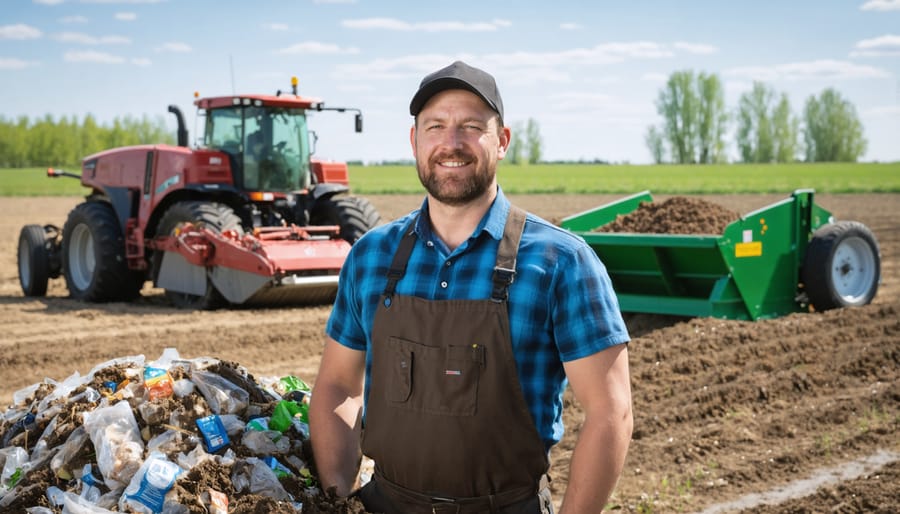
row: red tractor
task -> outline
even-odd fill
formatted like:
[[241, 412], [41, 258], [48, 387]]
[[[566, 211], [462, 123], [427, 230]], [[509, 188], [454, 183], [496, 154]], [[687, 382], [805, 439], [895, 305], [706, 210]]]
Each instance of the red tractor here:
[[47, 175], [77, 177], [92, 192], [71, 211], [63, 228], [27, 224], [20, 233], [18, 252], [19, 279], [25, 296], [45, 296], [49, 279], [63, 275], [72, 298], [90, 302], [127, 301], [137, 297], [147, 279], [162, 289], [174, 305], [186, 308], [211, 309], [231, 304], [310, 303], [329, 301], [336, 291], [338, 274], [352, 243], [381, 220], [369, 201], [349, 195], [348, 165], [311, 158], [316, 135], [307, 129], [308, 112], [355, 111], [356, 132], [362, 132], [362, 113], [357, 109], [325, 107], [321, 100], [298, 95], [294, 78], [291, 93], [237, 95], [198, 99], [194, 102], [205, 121], [205, 134], [199, 147], [190, 148], [182, 112], [175, 106], [168, 106], [178, 122], [177, 145], [141, 145], [108, 150], [83, 158], [81, 176], [50, 168]]

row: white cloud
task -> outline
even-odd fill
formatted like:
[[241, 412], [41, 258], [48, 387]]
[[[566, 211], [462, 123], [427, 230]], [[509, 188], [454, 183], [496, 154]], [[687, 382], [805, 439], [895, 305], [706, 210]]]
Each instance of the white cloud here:
[[286, 31], [290, 28], [287, 24], [283, 23], [267, 23], [262, 25], [262, 28], [267, 30], [274, 31]]
[[0, 39], [11, 39], [22, 40], [39, 38], [43, 35], [41, 31], [28, 25], [22, 24], [16, 24], [14, 25], [10, 25], [0, 26]]
[[4, 58], [0, 57], [0, 70], [18, 70], [27, 68], [33, 66], [35, 66], [39, 63], [13, 58]]
[[507, 72], [514, 74], [517, 81], [524, 83], [549, 82], [560, 83], [572, 82], [584, 75], [581, 70], [586, 66], [596, 66], [609, 65], [637, 59], [658, 59], [674, 57], [674, 52], [664, 45], [646, 41], [601, 44], [591, 48], [578, 48], [552, 52], [516, 52], [479, 55], [465, 54], [419, 54], [390, 59], [376, 59], [366, 63], [357, 63], [337, 66], [340, 77], [352, 77], [365, 76], [371, 79], [417, 79], [456, 60], [463, 60], [473, 65], [492, 70], [496, 74]]
[[662, 73], [646, 73], [641, 76], [641, 80], [643, 81], [655, 83], [666, 83], [670, 77]]
[[54, 39], [62, 42], [89, 45], [103, 45], [126, 44], [130, 44], [132, 40], [123, 36], [102, 36], [98, 37], [83, 33], [69, 32], [64, 32], [54, 36]]
[[879, 106], [866, 109], [863, 113], [866, 117], [877, 118], [893, 118], [900, 117], [900, 105], [889, 105], [887, 106]]
[[328, 54], [359, 54], [359, 49], [355, 47], [351, 47], [343, 48], [338, 45], [312, 41], [298, 43], [282, 49], [276, 52], [280, 54], [315, 54], [319, 55]]
[[62, 3], [66, 0], [34, 0], [32, 1], [36, 4], [49, 5], [57, 5]]
[[161, 46], [156, 49], [158, 51], [178, 53], [188, 53], [193, 51], [192, 47], [186, 43], [178, 42], [167, 42]]
[[393, 18], [376, 17], [372, 18], [349, 20], [343, 20], [340, 24], [344, 27], [354, 29], [375, 29], [411, 32], [446, 32], [450, 31], [463, 32], [482, 32], [495, 31], [501, 28], [509, 27], [512, 23], [507, 20], [494, 20], [490, 22], [478, 22], [470, 23], [450, 21], [446, 22], [429, 22], [411, 23]]
[[869, 11], [883, 11], [900, 10], [900, 0], [869, 0], [860, 6], [860, 10]]
[[313, 0], [313, 4], [356, 4], [358, 0]]
[[123, 57], [103, 52], [93, 51], [69, 51], [64, 54], [64, 60], [68, 62], [81, 63], [120, 64], [124, 63], [125, 59]]
[[705, 55], [713, 54], [718, 52], [718, 48], [712, 45], [683, 42], [676, 42], [674, 45], [675, 48], [692, 54]]
[[137, 18], [137, 14], [133, 12], [119, 12], [114, 14], [114, 18], [120, 21], [135, 21]]
[[860, 65], [845, 61], [827, 60], [819, 60], [806, 62], [788, 63], [775, 66], [741, 67], [726, 70], [725, 75], [752, 80], [770, 81], [777, 80], [801, 80], [824, 79], [828, 80], [851, 79], [878, 78], [890, 77], [890, 73], [876, 67]]
[[131, 63], [138, 66], [145, 67], [149, 66], [153, 63], [150, 59], [144, 58], [131, 58]]
[[857, 42], [855, 46], [856, 50], [849, 54], [853, 57], [867, 57], [890, 56], [896, 56], [900, 55], [900, 36], [896, 35], [885, 35], [876, 38], [868, 39]]
[[86, 23], [88, 22], [88, 18], [84, 16], [78, 15], [74, 15], [72, 16], [67, 16], [59, 19], [60, 23], [67, 24], [75, 24]]
[[571, 31], [579, 30], [583, 29], [583, 26], [577, 23], [564, 23], [560, 24], [560, 30]]

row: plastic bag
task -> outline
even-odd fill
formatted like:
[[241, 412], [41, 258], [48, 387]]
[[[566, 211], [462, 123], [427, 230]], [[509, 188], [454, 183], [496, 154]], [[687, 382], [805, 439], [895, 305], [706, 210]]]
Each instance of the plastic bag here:
[[245, 461], [235, 465], [232, 475], [232, 483], [236, 490], [241, 491], [247, 490], [251, 493], [264, 495], [279, 500], [285, 500], [290, 498], [273, 471], [266, 463], [254, 457], [249, 457]]
[[214, 413], [219, 414], [239, 414], [245, 410], [249, 404], [249, 393], [228, 380], [214, 373], [198, 370], [192, 372], [191, 379], [198, 388]]
[[0, 495], [15, 487], [15, 486], [29, 468], [28, 463], [29, 463], [27, 451], [20, 447], [12, 447], [0, 449], [0, 467], [2, 467], [2, 471], [0, 471]]
[[88, 442], [89, 435], [82, 424], [74, 429], [69, 435], [65, 442], [61, 446], [60, 450], [53, 456], [50, 463], [50, 467], [56, 476], [64, 480], [70, 480], [73, 476], [73, 471], [70, 467], [70, 463], [81, 451]]
[[144, 447], [138, 426], [128, 402], [121, 401], [111, 406], [83, 413], [85, 429], [88, 433], [97, 453], [98, 466], [105, 479], [106, 484], [111, 488], [119, 487], [130, 482], [133, 476], [141, 466]]
[[178, 476], [183, 470], [176, 464], [171, 462], [162, 453], [152, 452], [132, 478], [119, 502], [119, 509], [123, 511], [127, 510], [147, 514], [157, 514], [163, 511], [166, 494], [173, 486]]
[[262, 456], [274, 454], [282, 454], [290, 451], [290, 440], [279, 432], [267, 430], [249, 430], [244, 433], [240, 443], [248, 450], [254, 454]]

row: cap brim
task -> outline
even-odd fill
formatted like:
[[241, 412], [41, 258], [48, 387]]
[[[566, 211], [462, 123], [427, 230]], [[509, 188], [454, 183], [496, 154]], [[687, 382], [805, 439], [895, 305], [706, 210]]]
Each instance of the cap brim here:
[[442, 91], [452, 89], [462, 89], [470, 91], [478, 96], [493, 110], [499, 113], [498, 108], [479, 91], [474, 86], [463, 80], [453, 77], [442, 77], [434, 80], [418, 90], [411, 101], [410, 106], [410, 114], [416, 116], [433, 96]]

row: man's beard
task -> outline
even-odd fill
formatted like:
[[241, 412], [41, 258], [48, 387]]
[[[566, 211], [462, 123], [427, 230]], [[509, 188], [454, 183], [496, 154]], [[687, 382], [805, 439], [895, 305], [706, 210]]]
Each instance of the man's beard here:
[[[429, 161], [423, 162], [417, 159], [416, 165], [420, 181], [430, 195], [439, 202], [449, 205], [457, 206], [466, 204], [484, 195], [493, 184], [493, 174], [488, 172], [484, 163], [479, 161], [476, 168], [475, 173], [464, 176], [451, 174], [440, 177], [433, 171], [434, 163], [448, 158], [443, 157]], [[453, 155], [448, 160], [454, 160]]]

